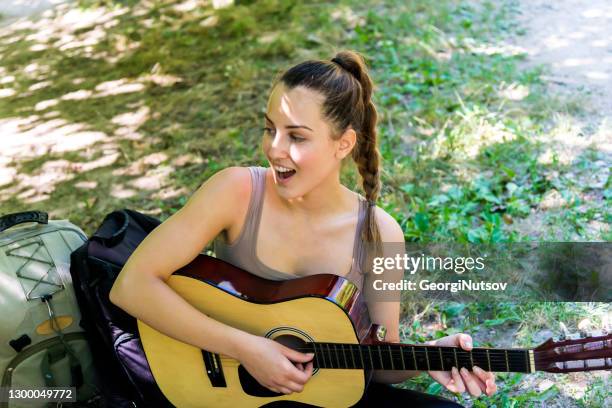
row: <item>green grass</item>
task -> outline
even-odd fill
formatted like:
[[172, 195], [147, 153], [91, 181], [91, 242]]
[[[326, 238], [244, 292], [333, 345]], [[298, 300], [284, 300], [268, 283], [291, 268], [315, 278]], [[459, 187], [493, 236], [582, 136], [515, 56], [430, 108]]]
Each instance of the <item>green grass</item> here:
[[[87, 220], [80, 204], [83, 191], [68, 188], [78, 181], [104, 179], [108, 172], [154, 152], [164, 152], [170, 158], [189, 153], [198, 157], [190, 165], [176, 166], [166, 184], [192, 190], [220, 168], [264, 161], [257, 149], [261, 115], [273, 77], [293, 61], [306, 58], [329, 58], [338, 49], [351, 47], [367, 55], [378, 90], [374, 97], [382, 114], [379, 129], [384, 163], [382, 206], [399, 220], [409, 241], [497, 242], [521, 239], [506, 226], [515, 218], [526, 217], [552, 185], [550, 174], [563, 169], [557, 164], [539, 165], [538, 158], [545, 146], [531, 135], [540, 131], [545, 113], [565, 108], [546, 99], [538, 70], [518, 70], [522, 55], [487, 54], [477, 50], [494, 44], [512, 30], [513, 3], [481, 3], [480, 8], [452, 1], [441, 2], [433, 9], [423, 2], [376, 2], [367, 7], [347, 1], [332, 5], [322, 2], [303, 4], [268, 0], [252, 4], [247, 2], [222, 10], [199, 8], [186, 14], [173, 9], [171, 0], [158, 2], [137, 17], [130, 13], [121, 14], [118, 25], [105, 30], [105, 35], [88, 56], [80, 49], [63, 53], [52, 47], [42, 51], [31, 51], [34, 40], [10, 43], [3, 54], [3, 67], [16, 75], [15, 85], [21, 94], [0, 100], [0, 117], [35, 115], [57, 110], [61, 118], [110, 135], [119, 127], [111, 120], [138, 104], [149, 107], [151, 114], [138, 131], [144, 135], [142, 142], [114, 137], [110, 148], [122, 154], [114, 165], [78, 174], [53, 190], [50, 199], [32, 206], [56, 209], [55, 202], [70, 203], [53, 214], [71, 219], [92, 233], [96, 217]], [[83, 100], [59, 100], [58, 104], [39, 113], [33, 109], [37, 103], [81, 90], [95, 91], [96, 84], [123, 78], [144, 83], [143, 91]], [[177, 196], [151, 207], [150, 192], [127, 199], [113, 198], [106, 187], [85, 193], [98, 196], [98, 216], [119, 205], [149, 210], [161, 208], [160, 216], [165, 217], [181, 206]], [[45, 161], [62, 158], [75, 163], [89, 158], [78, 152], [45, 155], [17, 161], [19, 173], [34, 174]], [[39, 80], [22, 75], [23, 68], [34, 60], [49, 67], [51, 85], [28, 95], [22, 92]], [[530, 93], [524, 100], [514, 101], [500, 97], [500, 89], [509, 84], [524, 86]], [[143, 80], [153, 71], [182, 79], [173, 86], [163, 87]], [[359, 189], [355, 168], [349, 165], [342, 180], [350, 186]], [[104, 60], [122, 44], [136, 45], [113, 61]], [[101, 4], [113, 9], [111, 1], [86, 1], [84, 7]], [[212, 16], [219, 19], [214, 27], [204, 27], [201, 23]], [[77, 34], [85, 38], [94, 26], [78, 29]], [[19, 209], [8, 203], [7, 211]], [[101, 142], [90, 148], [100, 151]]]
[[[550, 163], [540, 159], [551, 145], [544, 136], [554, 114], [580, 115], [581, 99], [550, 95], [541, 79], [545, 67], [526, 70], [520, 65], [526, 56], [494, 48], [523, 29], [515, 23], [516, 2], [409, 1], [341, 2], [239, 1], [229, 9], [215, 10], [207, 6], [184, 12], [174, 9], [175, 1], [159, 0], [146, 7], [137, 1], [81, 0], [79, 5], [86, 11], [98, 6], [117, 13], [126, 5], [129, 11], [114, 17], [118, 24], [102, 27], [103, 38], [88, 51], [81, 47], [59, 51], [56, 46], [37, 51], [32, 29], [0, 35], [0, 76], [15, 75], [15, 81], [2, 86], [17, 90], [15, 96], [0, 98], [0, 120], [34, 117], [29, 127], [35, 131], [48, 120], [42, 116], [53, 112], [68, 124], [81, 123], [84, 131], [104, 132], [107, 138], [75, 150], [43, 151], [35, 155], [10, 157], [21, 178], [0, 187], [1, 213], [35, 209], [50, 211], [53, 218], [68, 218], [91, 235], [106, 213], [126, 206], [164, 218], [176, 211], [201, 183], [226, 166], [264, 164], [259, 148], [261, 119], [273, 78], [285, 68], [306, 58], [331, 58], [338, 49], [355, 49], [367, 57], [377, 89], [374, 96], [380, 115], [379, 132], [383, 166], [381, 205], [399, 221], [409, 242], [495, 243], [530, 240], [513, 226], [531, 216], [547, 193], [555, 188], [567, 201], [561, 209], [546, 212], [546, 221], [569, 240], [611, 239], [609, 230], [590, 236], [587, 228], [595, 219], [610, 224], [611, 178], [600, 187], [588, 188], [570, 175], [580, 171], [585, 177], [600, 170], [594, 163], [603, 159], [597, 149], [588, 150], [571, 164], [563, 164], [554, 153]], [[428, 304], [405, 302], [402, 328], [404, 340], [422, 341], [462, 331], [473, 333], [476, 341], [487, 345], [536, 346], [531, 336], [547, 329], [558, 334], [557, 321], [575, 329], [580, 320], [590, 315], [596, 327], [609, 311], [609, 305], [553, 304]], [[470, 402], [463, 396], [458, 400], [473, 406], [519, 407], [555, 401], [562, 397], [558, 386], [541, 393], [531, 387], [534, 376], [500, 375], [500, 392], [493, 397]], [[121, 79], [144, 84], [140, 91], [80, 100], [61, 100], [62, 95], [81, 90], [97, 93], [98, 84]], [[575, 406], [602, 406], [604, 383], [591, 377], [589, 391], [571, 401]], [[118, 116], [148, 108], [141, 125], [126, 132], [142, 136], [125, 138]], [[69, 162], [54, 180], [36, 184], [46, 162]], [[402, 385], [448, 396], [424, 375]], [[359, 191], [359, 178], [349, 162], [341, 178], [346, 185]], [[117, 160], [86, 171], [83, 166], [117, 153]], [[165, 87], [151, 81], [151, 74], [181, 79]], [[48, 67], [36, 79], [25, 68], [33, 63]], [[73, 34], [81, 40], [96, 31], [93, 25], [80, 28]], [[57, 105], [38, 111], [36, 104], [57, 98]], [[33, 92], [27, 89], [45, 79], [49, 85]], [[585, 193], [599, 194], [600, 199], [584, 202]], [[526, 90], [521, 97], [507, 98], [513, 90]], [[69, 131], [58, 135], [55, 144], [72, 136]], [[60, 39], [60, 30], [50, 34], [52, 44]], [[19, 197], [34, 188], [29, 197]]]

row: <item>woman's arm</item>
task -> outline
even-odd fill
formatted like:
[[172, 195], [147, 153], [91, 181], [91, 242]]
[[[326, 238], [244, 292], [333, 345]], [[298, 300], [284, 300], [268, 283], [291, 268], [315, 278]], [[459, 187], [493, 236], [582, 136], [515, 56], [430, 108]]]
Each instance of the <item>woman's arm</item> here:
[[294, 351], [268, 339], [250, 334], [209, 318], [187, 302], [166, 284], [167, 279], [177, 270], [193, 260], [215, 236], [231, 227], [240, 218], [244, 218], [247, 210], [251, 192], [250, 171], [246, 168], [228, 168], [214, 175], [197, 191], [185, 206], [150, 233], [134, 252], [118, 276], [110, 293], [110, 301], [148, 325], [173, 338], [211, 352], [223, 354], [241, 361], [253, 376], [263, 385], [276, 391], [287, 393], [300, 390], [309, 377], [308, 370], [298, 370], [289, 360], [305, 363], [313, 357]]
[[173, 291], [166, 283], [171, 274], [194, 259], [214, 237], [231, 226], [236, 215], [244, 212], [241, 206], [250, 194], [250, 182], [248, 169], [238, 168], [228, 168], [216, 174], [198, 189], [185, 206], [150, 233], [133, 253], [117, 278], [110, 293], [110, 300], [130, 314], [167, 335], [200, 348], [237, 358], [239, 345], [246, 338], [246, 333], [215, 321], [207, 317]]

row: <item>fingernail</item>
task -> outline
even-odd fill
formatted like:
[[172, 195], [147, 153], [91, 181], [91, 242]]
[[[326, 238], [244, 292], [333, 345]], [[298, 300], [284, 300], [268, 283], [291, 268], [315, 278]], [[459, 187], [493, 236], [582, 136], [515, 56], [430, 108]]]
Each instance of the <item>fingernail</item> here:
[[309, 357], [313, 357], [314, 355], [314, 353], [307, 353], [305, 354]]
[[451, 373], [457, 375], [458, 373], [458, 371], [456, 367], [452, 367], [451, 371], [453, 372]]
[[483, 370], [479, 367], [475, 365], [473, 367], [473, 371], [482, 372]]
[[461, 373], [465, 375], [469, 374], [468, 373], [468, 370], [464, 367], [461, 368]]
[[465, 342], [465, 346], [469, 348], [473, 347], [472, 346], [472, 341], [470, 340], [466, 340]]

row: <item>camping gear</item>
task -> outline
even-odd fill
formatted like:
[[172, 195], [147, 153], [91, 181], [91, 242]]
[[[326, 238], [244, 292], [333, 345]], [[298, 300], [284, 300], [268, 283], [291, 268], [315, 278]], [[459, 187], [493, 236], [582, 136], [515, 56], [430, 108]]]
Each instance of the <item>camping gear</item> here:
[[[97, 380], [85, 334], [80, 325], [81, 316], [74, 292], [69, 267], [71, 252], [86, 242], [86, 236], [82, 230], [65, 219], [49, 221], [47, 213], [35, 211], [0, 216], [0, 387], [5, 390], [38, 389], [45, 387], [75, 387], [77, 401], [87, 401], [95, 395], [97, 390]], [[44, 407], [48, 403], [42, 400], [27, 403], [29, 407]], [[13, 400], [0, 406], [10, 408], [23, 406]]]

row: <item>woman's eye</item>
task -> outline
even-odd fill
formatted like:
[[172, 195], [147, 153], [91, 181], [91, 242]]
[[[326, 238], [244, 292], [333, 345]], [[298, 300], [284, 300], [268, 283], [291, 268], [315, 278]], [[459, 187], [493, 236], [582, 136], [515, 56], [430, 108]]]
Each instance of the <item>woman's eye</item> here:
[[[289, 134], [290, 139], [294, 142], [299, 143], [305, 140], [305, 138], [298, 136], [294, 134]], [[264, 127], [262, 130], [267, 134], [272, 135], [275, 133], [274, 129], [268, 127]]]

